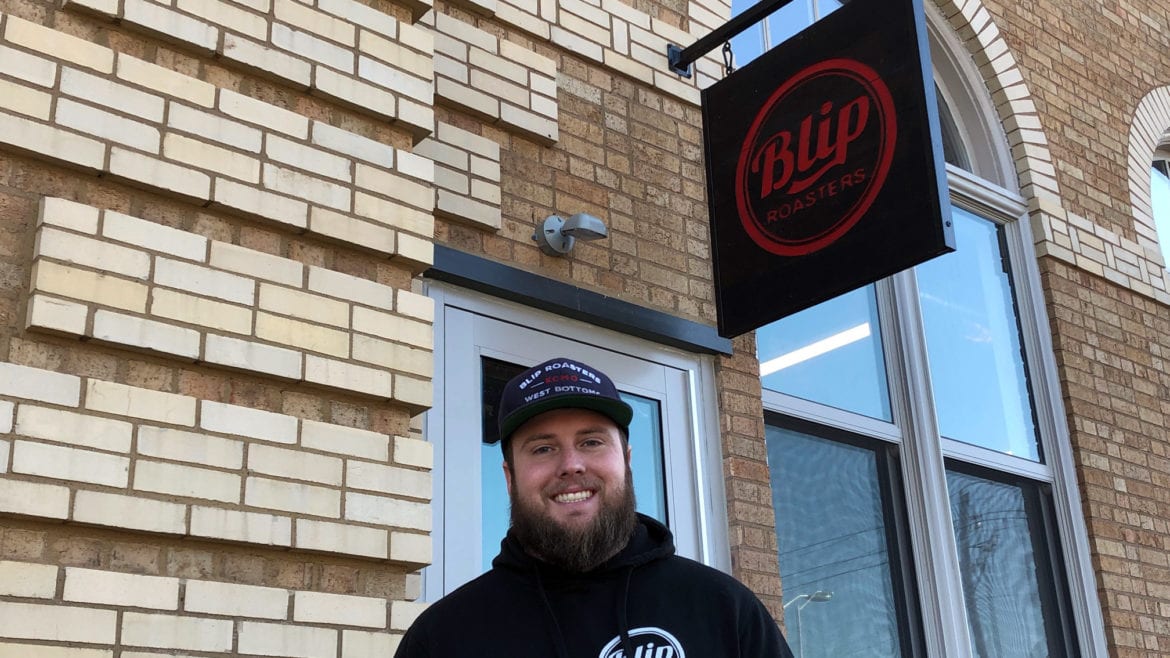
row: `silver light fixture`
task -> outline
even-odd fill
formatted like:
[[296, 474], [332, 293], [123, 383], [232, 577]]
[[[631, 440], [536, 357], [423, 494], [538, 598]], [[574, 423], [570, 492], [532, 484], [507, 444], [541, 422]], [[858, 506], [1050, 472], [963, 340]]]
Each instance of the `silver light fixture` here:
[[533, 235], [533, 239], [544, 253], [553, 256], [564, 256], [572, 250], [577, 239], [589, 241], [608, 237], [608, 229], [601, 219], [585, 213], [578, 213], [571, 216], [566, 220], [557, 215], [549, 215], [537, 229]]

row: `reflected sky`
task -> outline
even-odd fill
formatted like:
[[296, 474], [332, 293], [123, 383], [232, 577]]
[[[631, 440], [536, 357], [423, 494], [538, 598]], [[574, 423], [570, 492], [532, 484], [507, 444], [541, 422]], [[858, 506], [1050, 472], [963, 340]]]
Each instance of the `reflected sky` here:
[[1152, 171], [1152, 204], [1157, 234], [1159, 238], [1164, 265], [1170, 269], [1170, 177], [1155, 167]]

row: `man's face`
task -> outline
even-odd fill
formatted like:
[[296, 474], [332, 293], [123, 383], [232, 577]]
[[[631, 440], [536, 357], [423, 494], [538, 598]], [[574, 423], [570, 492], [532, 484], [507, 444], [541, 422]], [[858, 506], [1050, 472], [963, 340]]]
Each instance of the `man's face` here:
[[504, 468], [512, 505], [512, 526], [524, 547], [550, 562], [571, 570], [585, 571], [598, 565], [625, 546], [635, 523], [632, 483], [629, 473], [629, 454], [618, 428], [606, 415], [583, 409], [560, 409], [541, 414], [521, 426], [511, 437], [511, 466], [506, 461]]

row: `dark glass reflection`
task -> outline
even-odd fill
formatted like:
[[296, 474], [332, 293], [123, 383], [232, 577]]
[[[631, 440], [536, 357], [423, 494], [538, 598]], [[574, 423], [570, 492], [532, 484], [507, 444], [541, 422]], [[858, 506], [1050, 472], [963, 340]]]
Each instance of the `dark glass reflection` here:
[[1062, 589], [1056, 586], [1048, 550], [1038, 485], [1020, 485], [997, 482], [948, 469], [947, 481], [973, 653], [976, 658], [1064, 658], [1071, 655], [1060, 620], [1059, 602]]
[[770, 425], [766, 434], [788, 639], [796, 655], [806, 658], [838, 658], [848, 656], [875, 658], [904, 655], [898, 613], [907, 614], [907, 602], [895, 594], [888, 530], [877, 454], [872, 450]]

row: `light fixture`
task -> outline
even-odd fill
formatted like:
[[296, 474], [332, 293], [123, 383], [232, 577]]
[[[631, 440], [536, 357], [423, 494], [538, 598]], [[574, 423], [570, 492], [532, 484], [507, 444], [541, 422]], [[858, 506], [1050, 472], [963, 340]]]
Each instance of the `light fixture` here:
[[794, 603], [801, 602], [796, 608], [797, 616], [797, 630], [798, 652], [797, 654], [799, 658], [804, 658], [804, 650], [803, 627], [801, 615], [804, 608], [811, 603], [828, 602], [832, 600], [833, 596], [833, 591], [818, 590], [810, 594], [800, 594], [781, 606], [786, 609]]
[[537, 229], [533, 235], [533, 239], [544, 253], [553, 256], [563, 256], [569, 253], [575, 245], [576, 239], [591, 241], [607, 237], [608, 229], [601, 219], [585, 213], [578, 213], [571, 216], [566, 220], [557, 215], [549, 215]]

